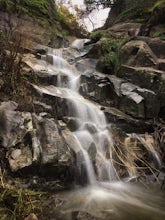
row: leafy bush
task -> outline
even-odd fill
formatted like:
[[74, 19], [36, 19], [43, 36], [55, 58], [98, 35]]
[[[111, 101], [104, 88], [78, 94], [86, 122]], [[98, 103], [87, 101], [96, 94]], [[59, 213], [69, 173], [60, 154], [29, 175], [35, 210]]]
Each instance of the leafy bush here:
[[112, 71], [113, 73], [117, 72], [117, 71], [119, 68], [119, 61], [118, 57], [115, 52], [111, 52], [103, 56], [101, 56], [99, 60], [100, 64], [103, 68], [103, 69], [105, 72], [109, 70], [111, 74]]
[[96, 32], [92, 32], [89, 37], [92, 41], [93, 42], [95, 43], [96, 42], [100, 40], [102, 36], [102, 31], [94, 31]]
[[113, 39], [103, 38], [105, 39], [101, 39], [99, 43], [101, 51], [101, 55], [97, 64], [97, 69], [107, 74], [115, 73], [118, 67], [118, 55], [117, 46], [114, 40]]
[[117, 20], [132, 21], [132, 20], [138, 22], [140, 21], [141, 22], [144, 20], [149, 17], [149, 13], [147, 9], [142, 7], [143, 6], [138, 6], [138, 8], [135, 4], [135, 6], [132, 6], [132, 7], [125, 10], [118, 16]]
[[111, 73], [115, 74], [118, 70], [120, 66], [120, 62], [119, 53], [120, 48], [128, 39], [126, 38], [116, 39], [112, 37], [110, 38], [103, 38], [100, 42], [101, 53], [102, 55], [99, 59], [97, 67], [102, 69], [101, 70], [105, 73]]

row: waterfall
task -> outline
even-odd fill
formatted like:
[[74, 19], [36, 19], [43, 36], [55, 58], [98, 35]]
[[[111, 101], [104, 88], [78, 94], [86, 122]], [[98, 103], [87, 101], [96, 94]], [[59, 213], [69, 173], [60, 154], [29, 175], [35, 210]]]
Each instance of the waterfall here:
[[[63, 213], [70, 213], [80, 211], [88, 213], [97, 218], [107, 220], [107, 219], [122, 220], [132, 219], [143, 220], [147, 218], [151, 220], [162, 220], [165, 216], [163, 201], [159, 196], [151, 196], [152, 189], [150, 192], [146, 192], [143, 188], [125, 182], [119, 181], [118, 173], [114, 164], [113, 151], [115, 149], [111, 134], [111, 125], [107, 123], [105, 116], [99, 105], [83, 97], [80, 93], [80, 78], [81, 74], [75, 66], [68, 63], [63, 57], [60, 48], [60, 53], [56, 49], [56, 53], [48, 53], [45, 58], [53, 67], [57, 75], [57, 82], [56, 86], [45, 87], [43, 92], [48, 93], [63, 94], [68, 101], [69, 116], [76, 119], [74, 123], [77, 123], [76, 129], [72, 132], [79, 148], [81, 164], [85, 170], [88, 186], [84, 188], [64, 194], [64, 199], [66, 202], [62, 205], [61, 209]], [[136, 169], [134, 165], [134, 162], [129, 153], [132, 150], [128, 139], [126, 139], [125, 144], [128, 149], [125, 156], [128, 174], [130, 179], [136, 175]], [[82, 46], [85, 41], [77, 40], [72, 45], [72, 49], [75, 48], [76, 54], [78, 49], [82, 50]], [[158, 155], [153, 152], [158, 162]], [[83, 179], [83, 176], [78, 177]]]
[[[100, 110], [100, 106], [93, 103], [81, 96], [79, 92], [80, 88], [80, 81], [79, 83], [80, 74], [76, 68], [72, 65], [67, 62], [62, 56], [60, 48], [59, 57], [58, 52], [50, 54], [50, 50], [46, 56], [46, 60], [53, 65], [57, 73], [57, 83], [56, 87], [61, 91], [65, 91], [65, 95], [66, 95], [69, 101], [69, 105], [72, 106], [70, 114], [74, 117], [79, 119], [81, 125], [73, 134], [82, 153], [83, 154], [84, 164], [87, 173], [88, 183], [92, 184], [96, 183], [96, 180], [110, 180], [115, 178], [114, 169], [110, 160], [110, 149], [113, 144], [110, 133], [110, 125], [107, 124], [106, 119], [104, 113]], [[92, 145], [96, 150], [95, 162], [95, 166], [93, 166], [93, 161], [91, 160], [90, 149]], [[72, 45], [72, 47], [77, 47], [82, 49], [82, 46], [85, 40], [76, 40]], [[97, 176], [94, 174], [97, 168]]]

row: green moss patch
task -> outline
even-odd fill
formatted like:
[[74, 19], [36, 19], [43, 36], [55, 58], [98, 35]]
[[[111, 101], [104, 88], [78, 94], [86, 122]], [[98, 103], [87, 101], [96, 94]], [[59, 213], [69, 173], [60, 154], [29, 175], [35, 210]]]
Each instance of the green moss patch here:
[[118, 39], [114, 38], [115, 37], [112, 37], [108, 38], [102, 38], [99, 43], [100, 44], [101, 52], [102, 55], [100, 57], [97, 66], [98, 70], [99, 70], [105, 73], [110, 74], [116, 74], [120, 67], [120, 64], [119, 51], [121, 47], [128, 39], [123, 37]]
[[[51, 0], [50, 1], [46, 0], [14, 0], [16, 1], [10, 0], [0, 0], [0, 5], [1, 9], [5, 11], [20, 12], [26, 13], [30, 15], [41, 16], [51, 17], [50, 16], [50, 9], [54, 9], [52, 7], [54, 4], [55, 3]], [[55, 11], [54, 12], [55, 14]]]

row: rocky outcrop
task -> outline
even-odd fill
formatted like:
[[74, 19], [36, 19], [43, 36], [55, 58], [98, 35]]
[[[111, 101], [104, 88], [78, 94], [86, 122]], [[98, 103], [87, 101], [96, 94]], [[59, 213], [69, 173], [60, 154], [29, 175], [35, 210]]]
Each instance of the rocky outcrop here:
[[0, 132], [1, 130], [0, 136], [2, 141], [1, 146], [6, 148], [8, 152], [7, 156], [11, 170], [13, 171], [17, 171], [26, 167], [32, 167], [37, 165], [40, 166], [44, 166], [50, 164], [55, 167], [54, 173], [58, 164], [58, 169], [63, 166], [70, 167], [72, 162], [71, 148], [69, 149], [67, 144], [61, 133], [61, 128], [53, 118], [44, 118], [44, 114], [37, 115], [33, 113], [27, 112], [20, 112], [16, 111], [17, 104], [12, 102], [7, 102], [5, 103], [1, 103], [0, 108], [0, 117], [1, 125]]
[[153, 38], [145, 36], [139, 36], [138, 35], [137, 40], [144, 41], [149, 47], [156, 56], [158, 58], [163, 59], [164, 57], [165, 45], [165, 41], [160, 39], [161, 38]]
[[[158, 115], [160, 107], [160, 101], [157, 95], [154, 91], [147, 89], [144, 87], [140, 87], [131, 83], [126, 79], [122, 79], [118, 77], [112, 75], [108, 75], [95, 72], [93, 76], [82, 75], [82, 82], [81, 93], [89, 97], [103, 105], [106, 106], [116, 107], [127, 114], [136, 118], [147, 119], [155, 117]], [[93, 82], [96, 84], [93, 87]]]
[[61, 27], [60, 23], [56, 20], [53, 21], [53, 24], [51, 24], [48, 18], [43, 17], [43, 19], [35, 17], [36, 16], [30, 16], [27, 14], [21, 13], [21, 15], [18, 15], [14, 13], [9, 13], [2, 11], [1, 10], [0, 17], [0, 29], [2, 30], [6, 29], [11, 35], [17, 39], [19, 38], [19, 34], [22, 36], [21, 41], [23, 45], [25, 51], [32, 51], [35, 45], [38, 44], [48, 45], [54, 47], [58, 48], [63, 46], [64, 44], [67, 45], [68, 43], [64, 38], [61, 33]]
[[142, 87], [142, 88], [146, 88], [154, 91], [158, 93], [159, 91], [163, 90], [164, 79], [164, 72], [159, 70], [154, 69], [149, 67], [148, 68], [144, 67], [135, 67], [131, 66], [123, 65], [117, 75], [122, 78], [126, 79], [126, 80]]
[[[113, 35], [117, 33], [123, 34], [123, 36], [131, 35], [126, 32], [126, 26], [130, 32], [134, 26], [136, 34], [133, 35], [124, 42], [119, 37], [118, 42], [119, 46], [117, 52], [116, 52], [119, 60], [118, 65], [118, 70], [114, 69], [112, 70], [112, 60], [116, 65], [116, 60], [111, 59], [111, 52], [103, 58], [108, 62], [111, 67], [111, 71], [107, 71], [102, 77], [98, 77], [99, 74], [95, 72], [92, 76], [82, 76], [82, 91], [92, 97], [96, 97], [100, 100], [103, 100], [99, 103], [109, 106], [112, 106], [137, 119], [150, 119], [157, 118], [161, 115], [164, 119], [163, 113], [164, 109], [164, 80], [165, 76], [164, 65], [165, 59], [164, 61], [165, 54], [163, 49], [165, 45], [164, 41], [157, 38], [138, 36], [140, 28], [138, 25], [129, 23], [118, 23], [107, 30], [112, 32], [105, 32], [110, 34], [106, 41], [113, 44], [114, 40]], [[93, 47], [89, 52], [87, 56], [95, 58], [95, 54], [100, 54], [97, 52], [102, 50], [99, 46], [103, 39], [102, 37]], [[105, 50], [110, 49], [114, 52], [112, 46], [107, 44]], [[92, 88], [91, 83], [93, 80], [96, 84], [95, 88]], [[95, 53], [96, 47], [98, 51]], [[109, 39], [112, 39], [112, 43]], [[97, 76], [99, 80], [96, 80]], [[103, 67], [101, 70], [104, 71]]]
[[[34, 112], [22, 111], [16, 103], [1, 103], [0, 109], [2, 122], [0, 126], [3, 126], [3, 118], [5, 118], [5, 129], [0, 128], [1, 146], [7, 153], [8, 162], [12, 171], [36, 170], [36, 168], [41, 167], [37, 172], [43, 175], [52, 174], [55, 176], [61, 174], [66, 177], [70, 171], [72, 172], [71, 179], [75, 173], [79, 181], [85, 178], [84, 173], [84, 157], [75, 137], [74, 132], [81, 128], [83, 123], [84, 129], [89, 133], [95, 135], [98, 128], [91, 123], [85, 123], [81, 121], [75, 116], [75, 104], [81, 106], [81, 102], [86, 105], [89, 102], [77, 93], [73, 93], [68, 87], [68, 81], [69, 77], [68, 73], [72, 72], [80, 84], [80, 92], [85, 97], [93, 101], [96, 106], [104, 112], [108, 122], [128, 133], [136, 132], [141, 133], [153, 131], [152, 123], [152, 119], [163, 113], [164, 103], [163, 95], [164, 93], [164, 72], [159, 70], [156, 62], [160, 59], [152, 51], [147, 42], [140, 40], [136, 40], [134, 46], [133, 39], [122, 46], [121, 51], [121, 67], [116, 76], [103, 73], [96, 71], [97, 60], [96, 57], [92, 58], [92, 54], [90, 49], [93, 45], [87, 46], [86, 51], [79, 51], [73, 48], [70, 49], [58, 50], [58, 53], [67, 57], [72, 66], [60, 56], [56, 57], [56, 52], [47, 47], [43, 47], [39, 45], [33, 55], [27, 54], [23, 60], [24, 64], [22, 70], [22, 74], [31, 74], [35, 77], [35, 81], [28, 83], [28, 87], [33, 95], [33, 106]], [[93, 164], [96, 159], [96, 144], [91, 141], [86, 143], [86, 149]], [[142, 55], [144, 62], [144, 66], [140, 66]], [[132, 51], [136, 51], [132, 57]], [[59, 80], [61, 84], [59, 88]]]
[[123, 64], [133, 66], [151, 67], [155, 67], [157, 63], [157, 58], [150, 48], [144, 41], [140, 41], [132, 40], [125, 44], [124, 45], [121, 49], [120, 52], [120, 58], [121, 64]]
[[[147, 106], [151, 106], [148, 109], [149, 112], [153, 111], [153, 117], [157, 117], [164, 107], [164, 85], [165, 81], [164, 80], [165, 76], [164, 67], [164, 58], [163, 60], [164, 55], [161, 46], [163, 49], [164, 42], [158, 39], [140, 38], [145, 40], [143, 41], [135, 40], [131, 41], [124, 45], [121, 49], [121, 67], [116, 76], [123, 78], [128, 81], [143, 88], [150, 90], [155, 94], [156, 99], [155, 106], [148, 103], [147, 102]], [[150, 96], [146, 96], [145, 99], [150, 100]], [[157, 46], [157, 51], [156, 49]]]
[[129, 22], [131, 23], [123, 22], [123, 23], [121, 22], [117, 24], [114, 24], [112, 27], [108, 28], [108, 31], [112, 32], [112, 35], [116, 37], [118, 37], [128, 35], [132, 37], [134, 37], [138, 35], [140, 31], [141, 25], [140, 23], [133, 23]]

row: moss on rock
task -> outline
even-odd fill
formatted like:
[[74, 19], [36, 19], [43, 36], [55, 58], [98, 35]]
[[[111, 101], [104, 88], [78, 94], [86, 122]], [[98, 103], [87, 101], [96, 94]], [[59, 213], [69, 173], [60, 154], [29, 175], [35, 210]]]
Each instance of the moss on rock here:
[[[41, 16], [45, 15], [44, 16], [50, 17], [50, 13], [52, 15], [51, 11], [48, 9], [52, 8], [52, 10], [55, 9], [55, 5], [53, 1], [43, 0], [14, 0], [16, 1], [10, 0], [0, 0], [0, 6], [2, 10], [16, 12], [20, 12], [27, 13], [31, 15]], [[53, 9], [52, 7], [53, 5]], [[54, 12], [55, 14], [55, 11]]]

